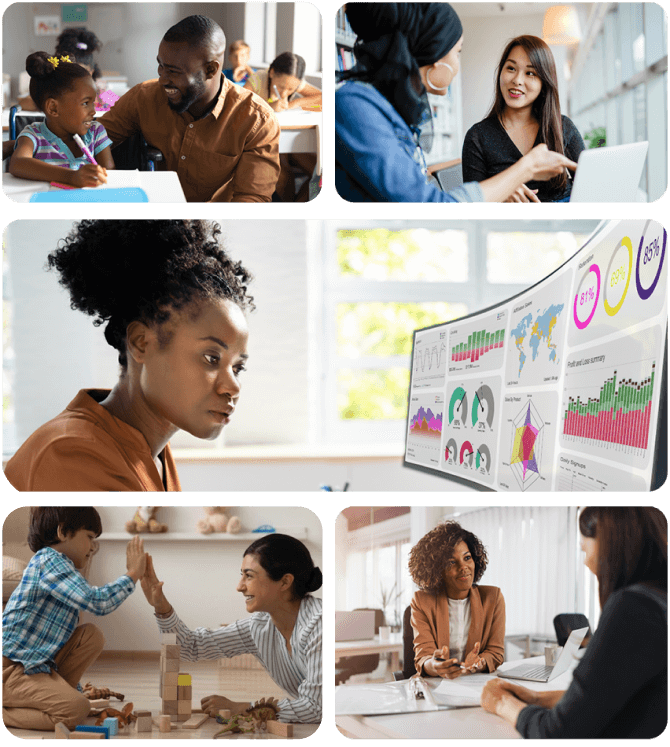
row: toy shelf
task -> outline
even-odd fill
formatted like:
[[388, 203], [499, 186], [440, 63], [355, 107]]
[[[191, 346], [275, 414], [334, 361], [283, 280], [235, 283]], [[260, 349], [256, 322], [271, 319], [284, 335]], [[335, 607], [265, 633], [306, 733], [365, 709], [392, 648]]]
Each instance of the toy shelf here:
[[[228, 542], [243, 541], [249, 543], [268, 533], [252, 532], [241, 532], [236, 534], [220, 533], [202, 534], [195, 532], [168, 532], [164, 533], [144, 533], [140, 535], [144, 541], [183, 541]], [[275, 533], [288, 534], [297, 539], [304, 540], [308, 539], [308, 532], [306, 527], [277, 528]], [[109, 532], [102, 535], [96, 539], [101, 542], [108, 541], [129, 541], [135, 535], [125, 532]]]

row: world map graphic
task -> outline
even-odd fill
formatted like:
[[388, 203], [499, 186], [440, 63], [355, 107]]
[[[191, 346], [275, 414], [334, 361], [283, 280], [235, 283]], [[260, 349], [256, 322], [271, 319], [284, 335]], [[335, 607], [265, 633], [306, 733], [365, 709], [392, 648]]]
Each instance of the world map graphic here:
[[535, 315], [528, 313], [522, 318], [516, 327], [512, 329], [511, 335], [517, 350], [519, 363], [518, 370], [519, 379], [530, 354], [532, 363], [540, 356], [546, 356], [546, 360], [553, 363], [558, 363], [559, 359], [557, 351], [557, 346], [552, 340], [552, 335], [563, 311], [565, 304], [554, 304]]

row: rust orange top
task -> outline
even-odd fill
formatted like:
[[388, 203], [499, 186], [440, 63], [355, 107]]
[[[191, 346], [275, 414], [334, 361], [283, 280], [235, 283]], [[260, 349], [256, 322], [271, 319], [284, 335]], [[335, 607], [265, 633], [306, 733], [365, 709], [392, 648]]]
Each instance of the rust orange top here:
[[81, 390], [64, 411], [35, 431], [8, 462], [4, 473], [9, 481], [18, 491], [180, 491], [181, 487], [172, 455], [168, 444], [159, 456], [164, 466], [164, 481], [162, 481], [148, 444], [141, 432], [117, 418], [99, 404], [109, 394], [109, 390], [93, 390]]

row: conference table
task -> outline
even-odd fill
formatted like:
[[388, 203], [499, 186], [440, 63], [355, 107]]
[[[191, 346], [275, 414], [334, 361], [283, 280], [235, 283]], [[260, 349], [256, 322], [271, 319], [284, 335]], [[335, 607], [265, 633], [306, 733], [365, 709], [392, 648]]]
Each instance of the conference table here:
[[347, 657], [374, 654], [378, 654], [391, 653], [391, 671], [396, 671], [400, 669], [400, 656], [403, 651], [403, 647], [402, 632], [390, 634], [389, 640], [381, 640], [378, 634], [372, 639], [368, 639], [348, 641], [335, 641], [335, 659], [336, 663], [342, 658]]

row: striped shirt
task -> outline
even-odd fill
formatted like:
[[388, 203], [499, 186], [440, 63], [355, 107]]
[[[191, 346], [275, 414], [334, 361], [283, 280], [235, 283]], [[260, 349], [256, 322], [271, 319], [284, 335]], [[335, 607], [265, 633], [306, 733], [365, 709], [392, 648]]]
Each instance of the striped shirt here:
[[80, 611], [87, 611], [100, 616], [113, 612], [134, 590], [135, 586], [129, 576], [123, 575], [115, 581], [102, 587], [92, 587], [75, 568], [73, 561], [52, 547], [45, 547], [35, 554], [28, 565], [18, 586], [12, 594], [3, 613], [3, 656], [24, 665], [25, 674], [49, 673], [50, 669], [58, 670], [53, 658], [70, 638], [77, 624]]
[[322, 600], [308, 595], [301, 602], [297, 620], [291, 636], [291, 653], [289, 654], [285, 640], [273, 623], [269, 613], [263, 612], [254, 613], [249, 617], [213, 631], [205, 628], [198, 628], [192, 631], [181, 621], [175, 612], [165, 619], [156, 618], [162, 632], [177, 632], [177, 641], [181, 646], [181, 657], [186, 661], [209, 660], [232, 657], [244, 653], [251, 653], [259, 660], [275, 682], [292, 697], [279, 700], [279, 720], [284, 722], [317, 723], [321, 722], [322, 706]]
[[[33, 142], [33, 157], [47, 163], [76, 170], [89, 162], [86, 156], [75, 157], [63, 140], [50, 131], [45, 122], [36, 122], [25, 127], [19, 134], [17, 140], [22, 137], [28, 137]], [[84, 136], [82, 141], [94, 156], [112, 144], [103, 125], [95, 121]]]

